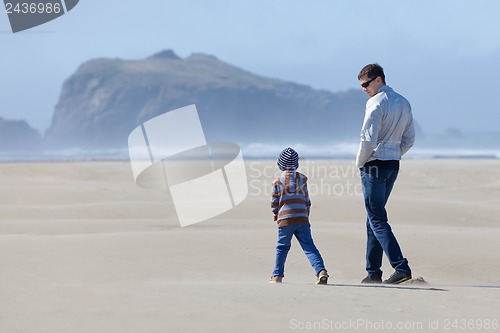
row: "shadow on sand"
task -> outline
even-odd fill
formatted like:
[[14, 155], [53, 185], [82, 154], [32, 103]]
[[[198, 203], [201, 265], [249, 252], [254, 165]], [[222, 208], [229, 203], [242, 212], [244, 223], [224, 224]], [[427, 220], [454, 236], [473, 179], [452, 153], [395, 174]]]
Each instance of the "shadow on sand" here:
[[450, 291], [447, 289], [438, 288], [432, 287], [427, 287], [415, 286], [407, 285], [409, 286], [403, 285], [395, 285], [373, 284], [346, 284], [334, 283], [330, 283], [325, 286], [336, 287], [346, 287], [369, 288], [375, 288], [396, 289], [405, 290], [434, 291], [438, 291], [443, 292]]

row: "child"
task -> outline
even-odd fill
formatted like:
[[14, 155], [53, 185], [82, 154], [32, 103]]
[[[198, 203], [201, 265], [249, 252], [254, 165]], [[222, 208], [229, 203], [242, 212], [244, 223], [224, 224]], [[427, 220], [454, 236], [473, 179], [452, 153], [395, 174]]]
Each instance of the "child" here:
[[281, 283], [284, 276], [284, 268], [287, 255], [291, 247], [291, 240], [294, 234], [315, 271], [317, 279], [315, 284], [327, 284], [329, 276], [324, 266], [323, 260], [313, 241], [310, 228], [309, 217], [310, 207], [311, 203], [309, 197], [307, 187], [307, 177], [296, 171], [299, 157], [296, 151], [291, 148], [287, 148], [281, 152], [277, 161], [277, 165], [282, 172], [281, 176], [273, 182], [273, 191], [271, 199], [271, 206], [274, 217], [278, 227], [278, 241], [276, 249], [276, 264], [271, 278], [270, 283]]

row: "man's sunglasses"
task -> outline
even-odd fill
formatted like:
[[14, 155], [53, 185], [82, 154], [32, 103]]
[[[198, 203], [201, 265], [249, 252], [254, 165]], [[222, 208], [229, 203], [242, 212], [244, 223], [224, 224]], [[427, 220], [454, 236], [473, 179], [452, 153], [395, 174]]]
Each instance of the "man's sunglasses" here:
[[376, 79], [377, 77], [373, 78], [372, 79], [361, 84], [362, 89], [363, 88], [367, 88], [370, 84], [370, 83]]

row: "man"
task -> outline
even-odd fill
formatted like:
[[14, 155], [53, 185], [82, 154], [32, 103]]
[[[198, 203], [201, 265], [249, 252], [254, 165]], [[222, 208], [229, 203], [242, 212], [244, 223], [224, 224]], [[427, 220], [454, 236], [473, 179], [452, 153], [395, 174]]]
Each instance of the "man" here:
[[384, 283], [391, 284], [398, 284], [412, 278], [411, 270], [389, 225], [385, 207], [399, 171], [399, 162], [402, 156], [413, 146], [415, 135], [410, 103], [386, 84], [383, 68], [377, 64], [369, 64], [360, 71], [358, 78], [363, 89], [370, 97], [366, 104], [365, 116], [361, 134], [361, 141], [356, 160], [356, 164], [360, 171], [361, 180], [367, 216], [366, 226], [367, 236], [366, 263], [367, 277], [360, 282], [365, 283], [382, 283], [382, 272], [381, 267], [384, 252], [395, 271]]

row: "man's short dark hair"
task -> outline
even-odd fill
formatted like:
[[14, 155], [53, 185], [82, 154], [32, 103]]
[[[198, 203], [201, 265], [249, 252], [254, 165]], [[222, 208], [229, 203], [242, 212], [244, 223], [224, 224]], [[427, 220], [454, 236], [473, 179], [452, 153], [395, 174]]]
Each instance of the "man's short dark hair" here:
[[372, 63], [374, 64], [369, 64], [364, 67], [363, 68], [358, 75], [358, 81], [362, 76], [366, 75], [370, 79], [376, 78], [376, 77], [380, 76], [384, 84], [386, 84], [385, 80], [385, 76], [383, 68], [378, 64], [376, 63]]

